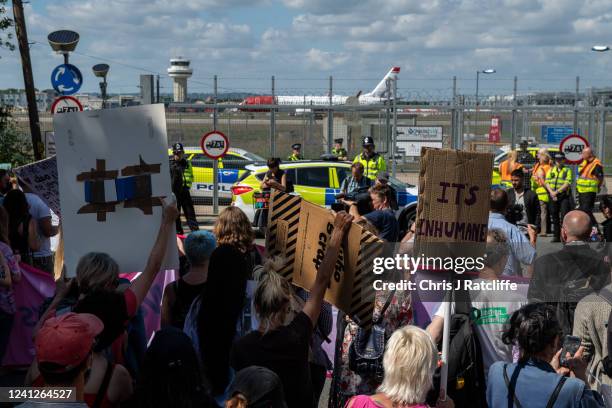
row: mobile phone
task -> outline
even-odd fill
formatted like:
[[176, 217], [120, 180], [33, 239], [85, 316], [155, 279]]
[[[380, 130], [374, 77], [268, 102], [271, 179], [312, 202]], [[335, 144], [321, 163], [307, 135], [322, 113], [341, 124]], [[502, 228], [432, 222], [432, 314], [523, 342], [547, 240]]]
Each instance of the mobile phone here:
[[568, 363], [566, 358], [567, 352], [573, 357], [577, 351], [581, 344], [581, 338], [576, 336], [567, 335], [564, 337], [562, 349], [559, 361], [561, 366], [569, 368]]

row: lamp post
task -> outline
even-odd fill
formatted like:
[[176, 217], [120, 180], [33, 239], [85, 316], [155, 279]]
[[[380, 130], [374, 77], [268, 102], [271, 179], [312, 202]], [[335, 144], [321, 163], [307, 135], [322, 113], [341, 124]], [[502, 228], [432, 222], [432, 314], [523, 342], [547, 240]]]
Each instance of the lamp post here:
[[[605, 134], [606, 124], [606, 112], [602, 110], [600, 113], [599, 126], [599, 137], [597, 141], [597, 147], [596, 151], [598, 156], [602, 157], [604, 153]], [[610, 47], [606, 45], [594, 45], [591, 49], [592, 51], [601, 53], [605, 52], [610, 51]]]
[[477, 71], [476, 82], [476, 108], [474, 126], [474, 136], [476, 136], [478, 120], [479, 106], [479, 77], [481, 73], [484, 74], [492, 74], [496, 72], [496, 70], [491, 68], [487, 68], [489, 69], [479, 70]]
[[110, 67], [106, 64], [102, 63], [103, 64], [98, 64], [92, 67], [93, 72], [96, 77], [104, 78], [99, 84], [101, 92], [102, 104], [102, 109], [106, 108], [106, 100], [107, 94], [106, 96], [107, 83], [106, 78]]

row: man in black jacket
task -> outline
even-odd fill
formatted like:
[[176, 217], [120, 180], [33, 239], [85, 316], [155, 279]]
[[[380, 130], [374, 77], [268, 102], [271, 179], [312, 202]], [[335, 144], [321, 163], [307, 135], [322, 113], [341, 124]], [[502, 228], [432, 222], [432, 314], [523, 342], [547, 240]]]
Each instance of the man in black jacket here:
[[[170, 166], [172, 190], [176, 197], [177, 201], [177, 207], [179, 211], [183, 210], [188, 225], [191, 231], [195, 231], [199, 229], [191, 196], [190, 191], [193, 181], [193, 175], [192, 164], [185, 156], [184, 147], [180, 142], [173, 145], [173, 156], [170, 162]], [[176, 231], [178, 235], [184, 233], [180, 217], [176, 218]]]
[[522, 219], [514, 219], [508, 221], [515, 224], [518, 223], [534, 225], [538, 231], [541, 223], [540, 216], [540, 206], [537, 194], [531, 190], [525, 190], [524, 173], [522, 169], [516, 169], [511, 174], [512, 189], [507, 189], [509, 205], [517, 209], [522, 206]]

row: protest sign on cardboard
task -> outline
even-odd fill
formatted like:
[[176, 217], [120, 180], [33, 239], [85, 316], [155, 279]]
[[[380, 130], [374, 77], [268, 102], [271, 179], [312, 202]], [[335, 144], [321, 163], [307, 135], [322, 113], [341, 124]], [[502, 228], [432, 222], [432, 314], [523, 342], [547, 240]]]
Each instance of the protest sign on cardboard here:
[[[324, 256], [327, 244], [333, 231], [334, 216], [329, 210], [303, 200], [298, 197], [275, 191], [272, 195], [272, 201], [269, 216], [269, 234], [267, 245], [269, 254], [283, 256], [286, 262], [280, 272], [283, 276], [291, 277], [293, 283], [306, 289], [310, 289], [314, 283], [318, 269]], [[378, 277], [373, 273], [373, 259], [383, 252], [383, 242], [357, 224], [353, 224], [347, 234], [346, 246], [341, 249], [328, 289], [325, 294], [325, 300], [342, 310], [361, 326], [366, 327], [371, 326], [375, 293], [372, 282]]]
[[56, 156], [52, 157], [13, 169], [14, 172], [22, 185], [26, 187], [32, 192], [38, 195], [52, 211], [61, 216], [60, 208], [60, 204], [58, 188], [58, 177]]
[[[159, 197], [171, 197], [165, 116], [163, 105], [146, 105], [133, 107], [68, 113], [53, 116], [57, 155], [57, 164], [63, 233], [65, 242], [64, 260], [68, 276], [74, 276], [76, 265], [80, 257], [90, 251], [106, 252], [118, 262], [121, 272], [142, 270], [155, 240], [160, 226], [162, 209]], [[162, 269], [173, 269], [178, 266], [175, 233], [170, 230], [167, 250]]]
[[418, 197], [415, 254], [433, 257], [475, 257], [482, 256], [485, 248], [490, 202], [490, 194], [493, 163], [493, 155], [488, 153], [469, 152], [454, 150], [424, 148], [421, 153]]

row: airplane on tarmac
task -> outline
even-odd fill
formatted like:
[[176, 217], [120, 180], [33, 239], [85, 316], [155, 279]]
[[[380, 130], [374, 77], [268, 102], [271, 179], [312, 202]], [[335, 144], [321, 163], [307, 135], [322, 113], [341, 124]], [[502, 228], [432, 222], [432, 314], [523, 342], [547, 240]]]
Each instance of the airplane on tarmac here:
[[[303, 95], [281, 96], [261, 95], [263, 96], [257, 96], [247, 97], [240, 105], [302, 105], [329, 106], [330, 102], [330, 96], [324, 96]], [[355, 97], [360, 105], [381, 104], [385, 103], [388, 99], [387, 90], [387, 79], [396, 80], [400, 71], [400, 67], [392, 67], [382, 80], [376, 86], [371, 92], [364, 94], [360, 91]], [[331, 95], [331, 102], [332, 105], [343, 105], [351, 102], [349, 96], [341, 95]]]

